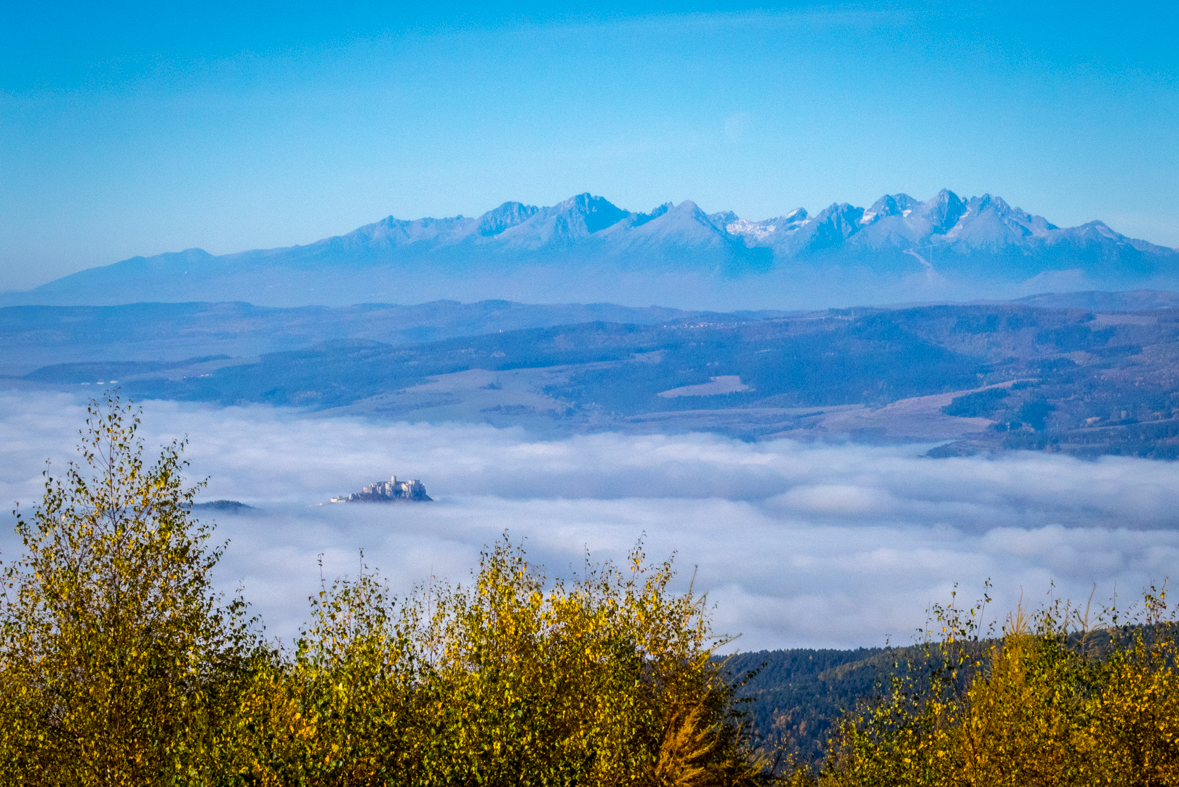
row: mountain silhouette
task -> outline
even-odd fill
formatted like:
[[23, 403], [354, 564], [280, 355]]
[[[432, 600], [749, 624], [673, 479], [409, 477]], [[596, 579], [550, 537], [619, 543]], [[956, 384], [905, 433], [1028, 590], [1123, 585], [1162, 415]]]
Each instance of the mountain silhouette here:
[[600, 197], [582, 193], [549, 208], [507, 202], [481, 216], [400, 220], [391, 216], [348, 233], [306, 245], [214, 256], [198, 249], [131, 259], [67, 276], [26, 292], [4, 294], [0, 304], [111, 304], [137, 302], [240, 301], [277, 306], [374, 302], [417, 303], [444, 298], [471, 301], [499, 298], [540, 303], [605, 301], [630, 305], [656, 304], [694, 309], [801, 308], [910, 301], [1011, 298], [1049, 291], [1179, 289], [1179, 251], [1119, 235], [1100, 220], [1064, 229], [990, 195], [964, 199], [944, 189], [926, 202], [903, 194], [885, 195], [866, 209], [841, 202], [812, 215], [800, 208], [778, 218], [752, 221], [730, 212], [706, 213], [693, 202], [667, 203], [645, 213], [627, 211]]

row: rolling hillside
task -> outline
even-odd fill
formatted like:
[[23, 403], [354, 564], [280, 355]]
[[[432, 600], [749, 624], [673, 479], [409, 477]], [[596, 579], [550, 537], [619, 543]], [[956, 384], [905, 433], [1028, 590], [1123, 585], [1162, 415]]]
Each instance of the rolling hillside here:
[[415, 344], [394, 344], [362, 338], [336, 339], [297, 349], [238, 356], [224, 354], [176, 360], [110, 360], [48, 365], [8, 380], [7, 384], [84, 391], [117, 385], [134, 397], [205, 401], [226, 405], [254, 403], [294, 407], [326, 415], [346, 415], [385, 420], [482, 422], [500, 426], [521, 425], [545, 434], [611, 430], [647, 432], [713, 431], [746, 439], [788, 438], [942, 442], [941, 455], [1023, 447], [1083, 454], [1121, 453], [1164, 458], [1179, 457], [1179, 308], [1110, 312], [998, 304], [823, 311], [790, 316], [664, 314], [666, 319], [642, 324], [603, 321], [503, 331]]

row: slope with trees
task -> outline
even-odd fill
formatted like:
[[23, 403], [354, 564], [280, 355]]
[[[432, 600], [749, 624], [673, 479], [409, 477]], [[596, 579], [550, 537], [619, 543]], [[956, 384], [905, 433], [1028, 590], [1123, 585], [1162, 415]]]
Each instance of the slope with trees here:
[[[1150, 591], [1135, 616], [1111, 610], [1091, 625], [1088, 613], [1060, 603], [1032, 615], [1017, 609], [1000, 632], [982, 629], [982, 608], [935, 607], [934, 624], [919, 645], [892, 650], [763, 654], [717, 659], [704, 598], [671, 591], [672, 564], [651, 564], [637, 547], [624, 566], [589, 564], [574, 581], [551, 580], [506, 538], [486, 551], [467, 585], [433, 581], [396, 600], [374, 571], [324, 584], [298, 640], [288, 649], [266, 641], [241, 598], [226, 600], [213, 591], [209, 577], [221, 554], [192, 512], [193, 487], [184, 486], [183, 442], [165, 446], [155, 462], [145, 459], [134, 408], [112, 399], [91, 406], [78, 463], [47, 479], [42, 505], [17, 519], [24, 554], [7, 564], [0, 606], [0, 785], [664, 785], [710, 787], [778, 782], [799, 785], [1179, 785], [1179, 682], [1175, 620], [1163, 591]], [[767, 730], [762, 713], [744, 711], [741, 696], [776, 703]]]

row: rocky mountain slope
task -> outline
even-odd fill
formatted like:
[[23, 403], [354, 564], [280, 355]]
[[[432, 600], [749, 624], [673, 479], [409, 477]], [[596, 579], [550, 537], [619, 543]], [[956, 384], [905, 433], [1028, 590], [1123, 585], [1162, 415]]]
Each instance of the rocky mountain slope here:
[[71, 275], [27, 292], [2, 295], [0, 304], [113, 304], [152, 301], [244, 301], [268, 306], [335, 305], [375, 302], [411, 304], [441, 299], [472, 301], [500, 298], [538, 303], [606, 301], [631, 306], [662, 305], [693, 309], [786, 309], [897, 302], [1017, 297], [1048, 291], [1179, 288], [1179, 252], [1118, 234], [1100, 221], [1063, 229], [989, 195], [964, 199], [946, 190], [923, 202], [903, 194], [883, 196], [867, 209], [839, 203], [813, 215], [800, 208], [778, 218], [752, 222], [729, 212], [707, 214], [692, 201], [663, 205], [645, 214], [626, 210], [586, 193], [545, 209], [510, 201], [478, 217], [401, 220], [392, 217], [309, 245], [214, 256], [199, 249], [132, 259]]

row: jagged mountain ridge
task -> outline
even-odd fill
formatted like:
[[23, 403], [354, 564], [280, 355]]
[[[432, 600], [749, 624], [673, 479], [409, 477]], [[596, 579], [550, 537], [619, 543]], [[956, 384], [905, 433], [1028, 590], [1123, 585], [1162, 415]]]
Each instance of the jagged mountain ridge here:
[[988, 194], [964, 200], [945, 189], [924, 203], [905, 194], [885, 195], [867, 209], [837, 203], [811, 217], [803, 207], [779, 218], [751, 222], [731, 212], [705, 214], [694, 202], [666, 203], [648, 213], [627, 212], [600, 198], [584, 193], [547, 209], [509, 201], [477, 218], [398, 220], [391, 216], [341, 237], [354, 242], [408, 245], [432, 241], [435, 247], [460, 245], [464, 242], [520, 250], [539, 250], [553, 246], [568, 246], [593, 239], [599, 244], [625, 247], [649, 245], [654, 238], [684, 246], [769, 248], [792, 257], [844, 246], [867, 250], [945, 247], [961, 254], [1015, 248], [1027, 253], [1041, 246], [1072, 244], [1079, 248], [1096, 244], [1111, 248], [1125, 246], [1146, 254], [1171, 255], [1174, 250], [1122, 236], [1100, 221], [1063, 229]]
[[603, 198], [584, 193], [547, 208], [508, 202], [480, 216], [400, 220], [391, 216], [348, 233], [305, 245], [216, 256], [198, 249], [130, 260], [74, 274], [31, 291], [5, 296], [3, 303], [121, 303], [150, 300], [243, 300], [266, 305], [341, 304], [381, 300], [408, 304], [447, 297], [462, 300], [505, 298], [535, 302], [611, 301], [630, 305], [662, 304], [686, 308], [794, 308], [910, 300], [1016, 297], [1049, 290], [1179, 288], [1179, 252], [1121, 235], [1099, 221], [1065, 229], [989, 195], [964, 199], [945, 189], [924, 202], [905, 194], [885, 195], [865, 210], [842, 202], [813, 215], [801, 208], [777, 218], [752, 222], [729, 212], [707, 214], [693, 202], [667, 203], [643, 214], [622, 209]]
[[310, 250], [331, 246], [353, 249], [385, 249], [400, 248], [418, 253], [460, 248], [516, 253], [563, 251], [581, 247], [618, 252], [652, 247], [657, 242], [684, 247], [735, 251], [743, 244], [741, 235], [733, 235], [689, 200], [677, 206], [667, 203], [647, 213], [635, 213], [618, 208], [603, 198], [582, 194], [551, 207], [541, 208], [510, 201], [476, 218], [460, 216], [442, 219], [399, 220], [391, 216], [342, 236], [327, 239], [303, 248]]

